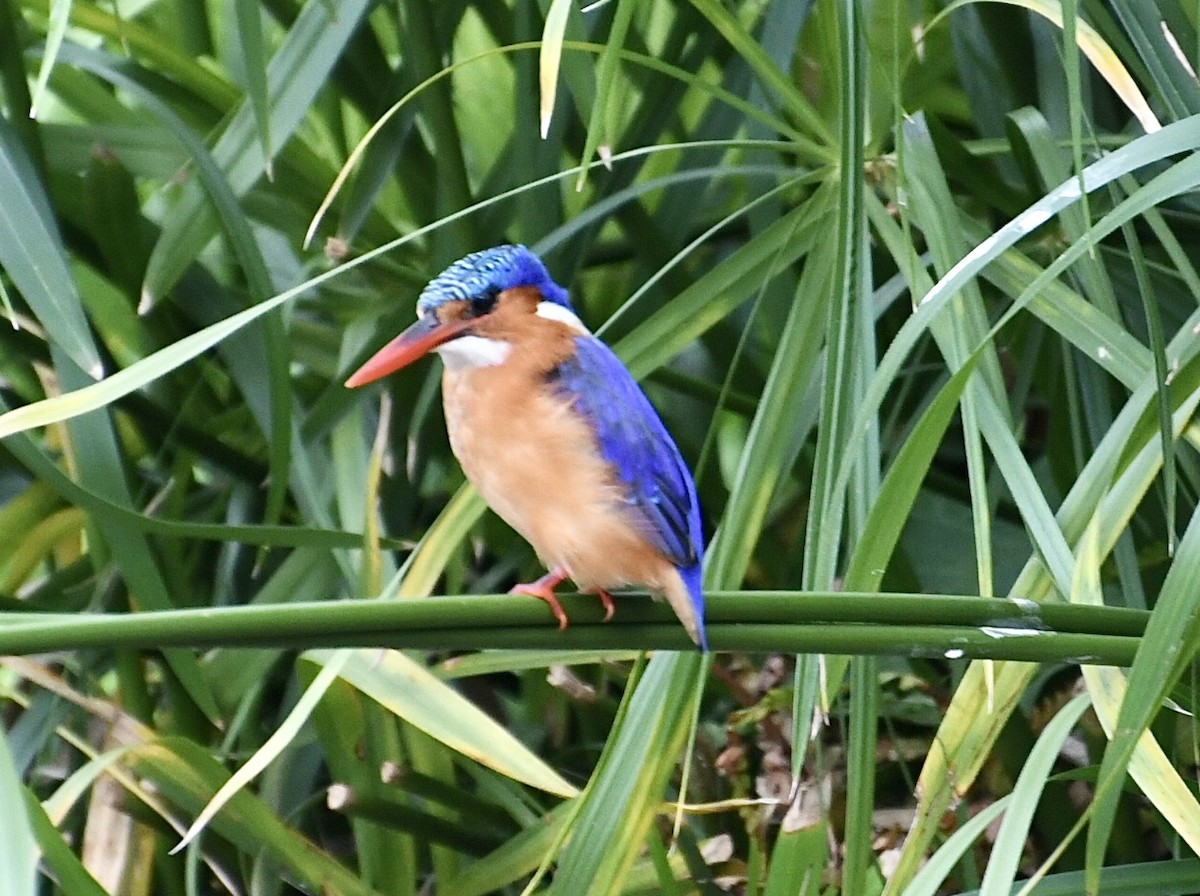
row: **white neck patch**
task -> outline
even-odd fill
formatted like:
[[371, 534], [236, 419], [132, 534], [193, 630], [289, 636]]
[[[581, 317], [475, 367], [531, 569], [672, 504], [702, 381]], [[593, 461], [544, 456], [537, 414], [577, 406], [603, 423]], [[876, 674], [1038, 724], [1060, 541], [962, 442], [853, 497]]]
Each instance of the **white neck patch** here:
[[441, 358], [448, 369], [457, 370], [500, 365], [506, 361], [512, 352], [512, 344], [506, 341], [473, 335], [465, 335], [446, 342], [434, 349]]
[[559, 304], [547, 301], [540, 301], [537, 306], [536, 313], [539, 317], [563, 323], [581, 335], [591, 335], [589, 331], [574, 312]]

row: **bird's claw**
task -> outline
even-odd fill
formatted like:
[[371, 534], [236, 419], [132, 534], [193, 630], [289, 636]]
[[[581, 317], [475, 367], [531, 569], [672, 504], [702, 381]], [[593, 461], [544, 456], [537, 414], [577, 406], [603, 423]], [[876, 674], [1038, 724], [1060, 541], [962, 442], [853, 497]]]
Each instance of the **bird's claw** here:
[[569, 624], [568, 618], [556, 596], [554, 590], [560, 583], [566, 579], [566, 573], [556, 568], [533, 582], [520, 584], [513, 587], [509, 593], [529, 596], [537, 598], [547, 603], [558, 621], [560, 630], [566, 630]]
[[[569, 624], [568, 618], [556, 596], [554, 589], [568, 577], [564, 570], [556, 568], [550, 571], [535, 581], [514, 586], [509, 593], [534, 597], [547, 603], [558, 621], [560, 630], [565, 630]], [[613, 618], [615, 607], [612, 597], [605, 589], [595, 589], [593, 593], [598, 596], [605, 611], [604, 622], [609, 622]]]
[[604, 622], [609, 622], [613, 617], [615, 610], [614, 602], [610, 594], [606, 591], [602, 589], [597, 589], [595, 593], [599, 598], [605, 610]]

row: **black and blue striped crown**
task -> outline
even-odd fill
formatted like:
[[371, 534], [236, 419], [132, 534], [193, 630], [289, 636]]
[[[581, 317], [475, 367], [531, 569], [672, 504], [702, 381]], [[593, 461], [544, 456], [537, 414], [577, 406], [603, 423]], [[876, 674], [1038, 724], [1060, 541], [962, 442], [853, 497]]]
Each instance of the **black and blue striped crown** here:
[[544, 299], [571, 309], [568, 292], [553, 281], [539, 258], [523, 245], [503, 245], [470, 254], [455, 262], [430, 282], [418, 297], [417, 310], [422, 314], [448, 301], [473, 299], [489, 293], [497, 293], [519, 286], [530, 286], [538, 288]]

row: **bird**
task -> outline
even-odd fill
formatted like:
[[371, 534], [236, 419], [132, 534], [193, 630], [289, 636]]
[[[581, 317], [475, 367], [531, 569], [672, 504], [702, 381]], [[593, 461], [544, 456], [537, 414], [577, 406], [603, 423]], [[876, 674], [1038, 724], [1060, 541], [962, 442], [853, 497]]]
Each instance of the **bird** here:
[[405, 367], [432, 352], [443, 360], [442, 398], [450, 445], [465, 474], [489, 506], [531, 545], [548, 573], [509, 592], [545, 600], [563, 630], [569, 622], [554, 590], [568, 578], [583, 592], [599, 596], [608, 622], [615, 612], [610, 590], [637, 586], [666, 599], [695, 645], [707, 651], [701, 579], [704, 545], [700, 507], [692, 474], [651, 402], [614, 352], [581, 322], [565, 289], [554, 282], [540, 258], [523, 245], [503, 245], [465, 255], [428, 283], [416, 300], [417, 321], [379, 350], [347, 379], [346, 388], [361, 387]]

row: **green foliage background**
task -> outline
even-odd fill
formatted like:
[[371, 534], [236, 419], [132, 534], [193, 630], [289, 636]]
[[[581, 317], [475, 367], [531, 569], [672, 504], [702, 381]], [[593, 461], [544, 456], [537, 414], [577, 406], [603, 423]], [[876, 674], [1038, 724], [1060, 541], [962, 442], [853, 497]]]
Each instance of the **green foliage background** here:
[[[1035, 893], [1168, 893], [1200, 890], [1194, 655], [1200, 628], [1200, 524], [1197, 190], [1200, 180], [1200, 7], [1169, 0], [763, 0], [760, 4], [375, 1], [0, 0], [0, 296], [11, 325], [0, 336], [0, 713], [0, 893], [691, 893], [1009, 893], [1018, 879], [1048, 874]], [[419, 365], [367, 394], [344, 390], [345, 374], [410, 319], [420, 286], [461, 254], [506, 241], [530, 244], [647, 388], [694, 468], [711, 538], [706, 564], [712, 655], [695, 654], [667, 609], [628, 597], [608, 626], [588, 599], [566, 600], [574, 625], [562, 635], [536, 602], [497, 595], [538, 572], [530, 550], [464, 486], [441, 424], [436, 364]], [[227, 781], [211, 820], [180, 850], [180, 837]]]

